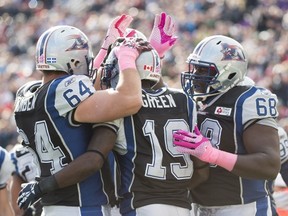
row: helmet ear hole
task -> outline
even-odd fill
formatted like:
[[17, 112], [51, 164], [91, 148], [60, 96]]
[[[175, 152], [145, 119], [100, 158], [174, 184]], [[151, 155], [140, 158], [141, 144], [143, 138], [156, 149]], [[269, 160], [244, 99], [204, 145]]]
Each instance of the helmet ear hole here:
[[236, 72], [233, 73], [229, 74], [228, 78], [229, 80], [233, 79], [234, 76], [235, 78]]
[[68, 73], [68, 74], [72, 75], [73, 73], [73, 69], [71, 67], [70, 63], [67, 63]]
[[74, 65], [76, 68], [80, 63], [80, 61], [79, 60], [71, 59], [71, 61]]

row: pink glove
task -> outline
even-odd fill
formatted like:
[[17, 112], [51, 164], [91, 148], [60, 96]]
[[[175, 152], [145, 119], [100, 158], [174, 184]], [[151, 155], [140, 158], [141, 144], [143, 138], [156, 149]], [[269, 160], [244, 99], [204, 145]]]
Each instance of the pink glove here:
[[118, 37], [124, 37], [125, 32], [128, 26], [129, 26], [133, 19], [130, 15], [122, 14], [124, 15], [118, 16], [110, 23], [109, 28], [106, 35], [105, 39], [103, 43], [102, 48], [107, 50], [110, 45], [115, 42]]
[[225, 152], [213, 147], [208, 139], [201, 134], [197, 126], [195, 126], [194, 133], [186, 132], [188, 131], [179, 130], [173, 134], [173, 144], [177, 146], [177, 150], [182, 153], [187, 153], [192, 155], [196, 157], [205, 162], [218, 165], [228, 170], [229, 171], [233, 170], [234, 167], [237, 160], [237, 155], [231, 153]]
[[187, 132], [189, 131], [179, 130], [173, 134], [174, 141], [173, 142], [174, 144], [178, 146], [182, 146], [190, 149], [194, 149], [196, 148], [204, 142], [209, 141], [207, 138], [202, 136], [197, 126], [194, 128], [195, 133]]
[[172, 47], [175, 43], [177, 39], [177, 36], [175, 36], [176, 30], [175, 22], [173, 21], [171, 16], [168, 15], [164, 12], [162, 12], [161, 15], [157, 14], [154, 21], [154, 25], [151, 34], [149, 38], [149, 41], [154, 49], [159, 53], [160, 58], [163, 58], [165, 54], [168, 50], [172, 48]]
[[110, 45], [115, 42], [118, 37], [123, 37], [127, 27], [129, 26], [133, 19], [130, 15], [126, 15], [124, 14], [120, 16], [118, 16], [110, 23], [109, 28], [106, 35], [105, 39], [99, 52], [95, 58], [93, 62], [93, 68], [98, 70], [105, 57], [107, 53], [107, 50]]

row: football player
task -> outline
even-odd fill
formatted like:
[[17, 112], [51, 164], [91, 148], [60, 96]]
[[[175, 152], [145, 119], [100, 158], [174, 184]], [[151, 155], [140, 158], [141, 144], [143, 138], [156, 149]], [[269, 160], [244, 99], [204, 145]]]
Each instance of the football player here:
[[[178, 153], [172, 143], [172, 132], [179, 129], [191, 130], [196, 123], [196, 109], [194, 101], [181, 91], [168, 88], [164, 86], [153, 91], [154, 86], [159, 82], [161, 75], [160, 59], [157, 52], [151, 52], [142, 53], [137, 60], [136, 64], [142, 81], [142, 93], [143, 103], [142, 107], [138, 113], [115, 121], [111, 124], [116, 126], [117, 130], [117, 138], [114, 150], [115, 156], [120, 174], [120, 179], [117, 190], [120, 201], [120, 211], [121, 215], [135, 215], [142, 216], [147, 215], [151, 216], [162, 215], [190, 215], [191, 202], [189, 198], [190, 194], [189, 188], [193, 187], [206, 179], [208, 172], [206, 164], [194, 158], [193, 159], [187, 154]], [[118, 63], [113, 52], [111, 52], [105, 62], [104, 69], [104, 76], [102, 80], [106, 86], [114, 88], [118, 81]], [[149, 60], [153, 56], [153, 61]], [[108, 123], [107, 127], [111, 127]]]
[[[93, 73], [93, 55], [90, 42], [85, 34], [80, 30], [71, 26], [57, 26], [51, 28], [42, 34], [37, 43], [36, 50], [36, 68], [43, 72], [43, 78], [41, 82], [28, 83], [17, 90], [14, 113], [18, 131], [23, 140], [23, 144], [34, 151], [40, 166], [40, 179], [35, 183], [28, 183], [20, 192], [18, 202], [20, 208], [26, 208], [40, 197], [44, 214], [65, 215], [109, 215], [108, 197], [103, 188], [102, 173], [94, 171], [85, 181], [65, 187], [74, 179], [65, 179], [64, 183], [56, 181], [54, 175], [81, 155], [86, 152], [93, 133], [93, 129], [90, 123], [108, 121], [132, 114], [138, 111], [142, 104], [140, 79], [136, 69], [135, 61], [140, 53], [147, 48], [135, 40], [127, 39], [119, 46], [115, 48], [115, 54], [120, 60], [120, 78], [119, 83], [115, 89], [95, 91], [92, 81]], [[107, 157], [99, 149], [88, 149], [89, 156], [97, 159], [97, 165], [101, 167]], [[76, 174], [81, 177], [81, 172]], [[76, 167], [81, 171], [81, 167]]]
[[278, 115], [277, 106], [277, 97], [266, 89], [252, 85], [241, 85], [247, 71], [248, 59], [244, 49], [240, 43], [229, 37], [221, 35], [214, 35], [200, 41], [188, 58], [189, 71], [182, 73], [182, 87], [198, 102], [199, 108], [197, 116], [198, 120], [197, 125], [193, 133], [182, 131], [174, 133], [174, 144], [179, 146], [178, 151], [184, 153], [189, 153], [210, 164], [210, 172], [209, 179], [191, 191], [193, 200], [193, 207], [197, 216], [211, 215], [215, 216], [246, 215], [271, 215], [271, 207], [269, 197], [265, 186], [268, 180], [274, 180], [280, 169], [279, 142], [276, 119]]
[[10, 203], [10, 199], [9, 190], [7, 189], [7, 185], [8, 181], [10, 181], [11, 176], [15, 169], [15, 167], [11, 159], [10, 155], [7, 151], [7, 150], [0, 146], [0, 207], [1, 211], [0, 212], [0, 216], [14, 216], [13, 212], [12, 207]]
[[[273, 216], [282, 215], [277, 213], [278, 212], [282, 210], [282, 211], [286, 211], [285, 208], [287, 208], [287, 198], [288, 200], [287, 192], [286, 188], [288, 184], [288, 140], [286, 131], [282, 127], [278, 126], [278, 130], [280, 149], [280, 154], [281, 166], [280, 173], [278, 174], [276, 179], [272, 181], [269, 181], [267, 185], [268, 188], [271, 201], [272, 215]], [[255, 85], [255, 82], [250, 78], [246, 76], [245, 76], [243, 81], [239, 84], [246, 85], [251, 85], [251, 86]], [[284, 190], [281, 189], [284, 188]]]
[[280, 151], [281, 167], [280, 172], [275, 180], [270, 182], [270, 184], [268, 185], [270, 193], [272, 206], [272, 215], [275, 216], [284, 214], [285, 215], [284, 213], [279, 213], [282, 211], [288, 213], [288, 207], [287, 203], [288, 199], [288, 192], [287, 188], [288, 184], [288, 140], [286, 131], [282, 128], [283, 127], [278, 126], [278, 133], [280, 142]]
[[15, 166], [15, 170], [12, 175], [12, 179], [10, 185], [12, 205], [14, 212], [15, 216], [19, 216], [23, 215], [28, 216], [40, 216], [42, 211], [42, 207], [40, 202], [38, 202], [33, 205], [29, 206], [26, 210], [20, 209], [17, 203], [18, 195], [21, 189], [21, 185], [27, 183], [31, 182], [35, 182], [35, 178], [39, 176], [40, 173], [39, 168], [36, 163], [35, 159], [32, 153], [29, 149], [25, 147], [20, 144], [16, 144], [9, 153], [13, 162]]
[[[207, 178], [207, 165], [194, 158], [194, 163], [187, 154], [177, 154], [172, 144], [172, 131], [183, 127], [189, 129], [193, 128], [196, 120], [195, 111], [195, 105], [192, 100], [182, 92], [165, 87], [163, 83], [159, 85], [161, 78], [161, 74], [160, 59], [158, 53], [163, 57], [165, 52], [171, 48], [175, 42], [174, 27], [171, 17], [167, 17], [166, 13], [161, 13], [161, 15], [156, 15], [153, 29], [149, 40], [152, 41], [153, 46], [157, 52], [150, 52], [142, 53], [137, 60], [136, 64], [142, 80], [142, 88], [143, 106], [137, 114], [113, 122], [118, 130], [116, 143], [114, 149], [115, 156], [120, 174], [120, 179], [117, 185], [117, 190], [120, 201], [120, 209], [121, 215], [174, 215], [178, 214], [183, 215], [190, 215], [189, 210], [191, 206], [188, 188], [196, 185]], [[118, 81], [118, 67], [117, 59], [112, 51], [109, 55], [104, 64], [104, 75], [101, 79], [105, 86], [114, 88]], [[164, 41], [165, 46], [160, 43]], [[154, 56], [151, 62], [150, 57]], [[161, 38], [167, 38], [163, 41]], [[167, 29], [169, 33], [165, 33]]]

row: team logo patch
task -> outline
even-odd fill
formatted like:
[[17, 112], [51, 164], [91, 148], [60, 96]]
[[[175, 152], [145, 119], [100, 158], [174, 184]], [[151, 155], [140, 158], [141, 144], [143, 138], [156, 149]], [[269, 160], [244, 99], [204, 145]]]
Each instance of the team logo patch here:
[[226, 43], [223, 43], [222, 46], [223, 49], [220, 51], [223, 53], [223, 57], [222, 60], [230, 60], [241, 61], [245, 61], [245, 57], [243, 52], [241, 48], [235, 45], [230, 45]]
[[86, 50], [84, 49], [88, 50], [88, 41], [84, 38], [80, 36], [82, 35], [71, 35], [67, 38], [70, 39], [71, 39], [75, 40], [73, 44], [70, 48], [66, 49], [66, 51], [79, 50]]
[[231, 108], [223, 107], [216, 107], [214, 114], [226, 116], [230, 116], [231, 114], [232, 109]]
[[47, 57], [46, 60], [47, 63], [56, 63], [56, 58], [54, 57]]

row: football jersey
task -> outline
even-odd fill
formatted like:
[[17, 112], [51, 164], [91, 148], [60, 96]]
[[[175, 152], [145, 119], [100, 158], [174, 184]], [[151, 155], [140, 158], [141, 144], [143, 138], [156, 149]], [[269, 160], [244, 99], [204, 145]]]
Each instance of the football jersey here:
[[284, 162], [288, 161], [288, 139], [286, 131], [281, 127], [279, 125], [278, 130], [278, 132], [280, 144], [280, 154], [281, 164], [286, 163]]
[[[284, 178], [285, 180], [284, 185], [286, 181], [287, 186], [288, 184], [288, 142], [287, 135], [285, 131], [282, 127], [278, 126], [278, 130], [280, 149], [280, 153], [281, 167], [280, 171], [282, 183], [283, 181]], [[281, 186], [277, 184], [280, 182], [278, 181], [279, 177], [279, 173], [276, 179], [272, 181], [268, 181], [267, 188], [268, 188], [271, 201], [271, 206], [273, 214], [271, 215], [276, 215], [276, 203], [274, 197], [274, 186]], [[276, 201], [279, 202], [279, 200]]]
[[11, 159], [10, 155], [5, 148], [4, 148], [0, 146], [0, 189], [6, 187], [7, 182], [11, 176], [15, 169], [15, 167]]
[[[225, 93], [215, 97], [198, 111], [198, 126], [204, 136], [208, 137], [215, 148], [238, 155], [247, 154], [242, 138], [246, 124], [252, 124], [261, 119], [271, 118], [275, 125], [271, 125], [271, 127], [277, 128], [276, 122], [272, 119], [277, 117], [278, 113], [276, 108], [277, 104], [277, 97], [269, 91], [260, 87], [246, 86], [237, 86]], [[236, 175], [219, 166], [214, 165], [210, 165], [210, 172], [208, 180], [204, 182], [192, 190], [193, 203], [194, 202], [204, 206], [218, 206], [244, 204], [252, 202], [267, 196], [266, 186], [267, 181], [263, 180], [248, 179]]]
[[280, 143], [280, 152], [281, 166], [280, 173], [282, 177], [282, 178], [286, 184], [287, 187], [288, 185], [288, 139], [286, 131], [281, 127], [278, 127], [278, 131]]
[[16, 174], [25, 182], [31, 182], [35, 181], [35, 177], [39, 177], [40, 176], [39, 165], [37, 165], [35, 159], [33, 158], [37, 155], [33, 155], [31, 150], [30, 152], [28, 148], [29, 147], [25, 147], [20, 144], [16, 144], [10, 152], [11, 156], [11, 158], [15, 166], [15, 174]]
[[181, 129], [191, 131], [194, 127], [196, 123], [196, 110], [194, 102], [186, 95], [179, 90], [167, 89], [166, 87], [155, 91], [142, 90], [142, 97], [143, 103], [142, 107], [137, 114], [119, 120], [119, 129], [117, 139], [114, 150], [116, 159], [120, 173], [120, 182], [118, 190], [118, 194], [122, 200], [120, 204], [120, 213], [126, 213], [139, 207], [151, 204], [166, 204], [191, 209], [191, 203], [188, 198], [189, 196], [189, 188], [193, 171], [193, 162], [188, 154], [183, 154], [178, 152], [173, 144], [172, 136], [174, 131]]
[[[92, 133], [92, 124], [80, 124], [74, 121], [72, 117], [75, 108], [84, 100], [92, 95], [95, 91], [92, 83], [88, 77], [79, 75], [75, 75], [69, 76], [67, 75], [49, 82], [43, 85], [40, 81], [35, 82], [31, 82], [23, 86], [17, 91], [15, 103], [15, 118], [18, 130], [23, 140], [23, 144], [32, 149], [37, 157], [37, 162], [40, 167], [40, 177], [46, 177], [56, 173], [82, 154], [86, 152]], [[56, 205], [90, 207], [97, 207], [108, 203], [108, 197], [103, 188], [101, 172], [97, 172], [80, 183], [45, 194], [42, 198], [42, 202], [43, 206]]]

